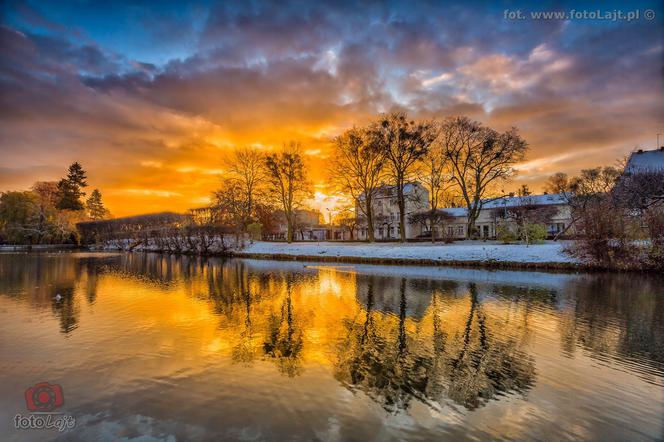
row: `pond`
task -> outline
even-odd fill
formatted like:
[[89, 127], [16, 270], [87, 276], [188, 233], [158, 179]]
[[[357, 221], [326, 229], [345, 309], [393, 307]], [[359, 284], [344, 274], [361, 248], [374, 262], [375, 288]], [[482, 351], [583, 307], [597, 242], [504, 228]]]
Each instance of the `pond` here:
[[[154, 254], [86, 253], [0, 253], [0, 440], [129, 440], [143, 435], [142, 440], [445, 440], [501, 438], [523, 440], [664, 440], [664, 280], [656, 275], [525, 272], [433, 267], [384, 266], [179, 257]], [[56, 411], [75, 420], [75, 425], [66, 431], [16, 428], [15, 415], [29, 416], [24, 391], [42, 381], [60, 386], [64, 402]]]

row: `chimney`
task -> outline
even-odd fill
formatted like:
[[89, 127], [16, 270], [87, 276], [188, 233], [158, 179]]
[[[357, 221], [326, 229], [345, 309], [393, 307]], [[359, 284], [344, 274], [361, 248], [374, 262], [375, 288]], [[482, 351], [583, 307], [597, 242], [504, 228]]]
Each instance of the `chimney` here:
[[661, 151], [664, 151], [664, 146], [662, 146], [658, 149]]
[[509, 197], [514, 197], [515, 195], [515, 193], [514, 192], [510, 192], [509, 195]]
[[639, 149], [638, 151], [637, 149], [637, 154], [639, 154], [643, 153], [643, 149]]

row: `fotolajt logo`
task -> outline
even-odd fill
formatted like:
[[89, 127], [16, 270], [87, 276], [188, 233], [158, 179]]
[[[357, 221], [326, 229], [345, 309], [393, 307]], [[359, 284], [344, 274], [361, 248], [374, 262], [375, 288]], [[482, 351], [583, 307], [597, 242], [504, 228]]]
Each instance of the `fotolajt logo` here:
[[50, 412], [55, 410], [63, 405], [64, 401], [63, 391], [61, 386], [57, 384], [51, 384], [47, 382], [41, 382], [25, 390], [25, 396], [26, 406], [29, 411], [36, 412]]
[[48, 382], [41, 382], [25, 390], [24, 395], [26, 407], [32, 413], [28, 415], [17, 414], [14, 418], [15, 428], [20, 430], [35, 429], [56, 429], [62, 432], [74, 427], [76, 423], [73, 416], [65, 414], [55, 411], [64, 404], [64, 396], [62, 387], [57, 384], [52, 384]]

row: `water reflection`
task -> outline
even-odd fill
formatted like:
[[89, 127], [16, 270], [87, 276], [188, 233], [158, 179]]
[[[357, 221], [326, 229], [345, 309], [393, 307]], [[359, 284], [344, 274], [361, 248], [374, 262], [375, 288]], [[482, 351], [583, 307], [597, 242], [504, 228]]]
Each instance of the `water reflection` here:
[[[476, 284], [470, 283], [463, 287], [453, 282], [440, 281], [439, 287], [427, 287], [434, 290], [425, 316], [407, 328], [408, 299], [415, 297], [407, 295], [408, 280], [402, 277], [398, 283], [399, 307], [397, 318], [392, 318], [376, 310], [374, 300], [375, 276], [359, 278], [358, 293], [365, 292], [364, 319], [361, 323], [347, 321], [344, 325], [348, 331], [348, 339], [341, 342], [336, 377], [351, 388], [361, 389], [389, 411], [407, 408], [412, 399], [443, 404], [449, 399], [470, 409], [480, 406], [501, 393], [526, 391], [535, 379], [534, 361], [523, 349], [523, 341], [493, 333], [494, 321], [483, 312]], [[465, 318], [458, 306], [445, 310], [445, 294], [458, 295], [465, 287], [469, 305]], [[421, 288], [421, 284], [413, 284], [415, 289]]]
[[[0, 293], [4, 311], [18, 304], [52, 315], [62, 337], [78, 336], [93, 345], [129, 335], [134, 339], [132, 350], [105, 346], [99, 363], [110, 364], [136, 351], [144, 361], [164, 353], [183, 355], [169, 377], [173, 383], [183, 371], [219, 366], [226, 360], [245, 375], [275, 376], [274, 383], [320, 375], [320, 368], [326, 370], [339, 388], [351, 392], [358, 402], [366, 398], [389, 414], [416, 415], [421, 406], [434, 412], [455, 409], [470, 413], [511, 398], [505, 405], [536, 403], [544, 390], [572, 388], [564, 377], [566, 361], [590, 359], [615, 366], [646, 383], [661, 390], [664, 367], [664, 302], [662, 278], [647, 275], [561, 274], [455, 269], [328, 265], [242, 260], [226, 260], [139, 254], [0, 254]], [[75, 370], [86, 370], [85, 363], [74, 355], [67, 361]], [[592, 372], [603, 382], [608, 382], [616, 372]], [[1, 345], [6, 359], [16, 347], [6, 342]], [[9, 316], [4, 330], [21, 327]], [[597, 420], [604, 425], [623, 425], [608, 418]], [[627, 404], [628, 412], [638, 413], [636, 404]], [[338, 400], [341, 392], [325, 392]], [[508, 425], [519, 425], [521, 416]], [[656, 433], [657, 422], [648, 422]], [[153, 340], [161, 343], [155, 351]]]

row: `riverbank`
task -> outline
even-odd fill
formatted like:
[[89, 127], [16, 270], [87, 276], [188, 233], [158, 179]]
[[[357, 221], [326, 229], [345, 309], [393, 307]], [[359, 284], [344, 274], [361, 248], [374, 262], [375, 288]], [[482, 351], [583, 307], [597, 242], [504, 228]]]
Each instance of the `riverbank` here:
[[243, 249], [231, 251], [231, 256], [260, 259], [359, 263], [378, 264], [392, 264], [448, 266], [461, 266], [526, 269], [588, 269], [587, 265], [564, 253], [565, 242], [547, 242], [543, 244], [527, 245], [519, 244], [507, 245], [495, 242], [468, 241], [453, 244], [409, 243], [405, 244], [395, 243], [352, 243], [320, 242], [292, 243], [259, 241], [246, 245]]
[[79, 249], [83, 247], [73, 244], [37, 244], [35, 245], [0, 245], [0, 252], [31, 251], [45, 251], [68, 250]]

